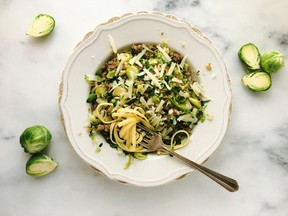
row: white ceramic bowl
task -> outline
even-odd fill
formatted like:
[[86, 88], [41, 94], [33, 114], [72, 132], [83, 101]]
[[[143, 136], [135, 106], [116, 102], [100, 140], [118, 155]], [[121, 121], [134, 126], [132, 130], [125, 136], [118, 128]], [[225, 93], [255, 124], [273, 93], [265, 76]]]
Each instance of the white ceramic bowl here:
[[[189, 144], [177, 152], [200, 164], [205, 162], [220, 144], [228, 125], [230, 113], [231, 95], [230, 82], [226, 67], [220, 55], [209, 39], [193, 26], [173, 16], [152, 12], [139, 12], [141, 13], [126, 14], [121, 17], [112, 18], [107, 22], [96, 27], [94, 31], [87, 34], [83, 41], [79, 43], [68, 60], [63, 73], [62, 82], [60, 86], [60, 96], [59, 101], [62, 121], [69, 140], [77, 154], [92, 167], [109, 178], [117, 181], [140, 186], [153, 186], [165, 184], [191, 173], [193, 169], [173, 158], [166, 156], [149, 155], [147, 160], [142, 161], [134, 160], [133, 164], [127, 169], [123, 169], [128, 158], [120, 155], [108, 145], [103, 145], [100, 153], [95, 151], [96, 146], [92, 142], [85, 128], [88, 123], [87, 113], [88, 107], [86, 101], [90, 88], [84, 79], [84, 74], [94, 74], [96, 70], [108, 57], [111, 51], [111, 47], [108, 41], [108, 34], [112, 36], [118, 49], [136, 43], [153, 43], [160, 44], [164, 40], [168, 40], [168, 46], [181, 53], [188, 56], [188, 60], [196, 69], [200, 70], [200, 81], [203, 85], [206, 92], [212, 99], [207, 108], [208, 112], [214, 116], [214, 120], [198, 124], [194, 130]], [[206, 67], [210, 62], [212, 70], [208, 71]], [[98, 141], [105, 143], [104, 139], [100, 136]]]

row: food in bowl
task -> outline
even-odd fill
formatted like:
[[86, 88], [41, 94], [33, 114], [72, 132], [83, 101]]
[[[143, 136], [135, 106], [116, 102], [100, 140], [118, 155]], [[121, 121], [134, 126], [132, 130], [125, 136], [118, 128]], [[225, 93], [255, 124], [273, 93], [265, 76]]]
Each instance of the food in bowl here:
[[167, 43], [157, 44], [134, 44], [119, 51], [115, 47], [112, 36], [109, 37], [113, 52], [106, 62], [92, 75], [85, 75], [85, 79], [90, 86], [90, 92], [86, 102], [90, 104], [89, 111], [89, 122], [88, 131], [90, 136], [94, 141], [99, 133], [107, 140], [111, 147], [119, 149], [129, 156], [129, 158], [146, 159], [149, 152], [139, 144], [147, 133], [136, 125], [141, 123], [148, 128], [160, 134], [163, 138], [164, 143], [171, 149], [176, 150], [187, 145], [188, 141], [193, 129], [199, 121], [204, 122], [206, 115], [205, 108], [207, 104], [208, 100], [203, 93], [203, 89], [198, 80], [198, 71], [189, 64], [187, 60], [187, 56], [183, 55], [169, 47]]

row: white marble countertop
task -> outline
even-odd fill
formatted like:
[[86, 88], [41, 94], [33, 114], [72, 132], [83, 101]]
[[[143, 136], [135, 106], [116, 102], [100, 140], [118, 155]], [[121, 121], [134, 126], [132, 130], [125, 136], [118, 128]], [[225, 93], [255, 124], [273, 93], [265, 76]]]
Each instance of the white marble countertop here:
[[[0, 0], [0, 7], [0, 138], [0, 216], [27, 215], [31, 216], [52, 215], [112, 215], [116, 216], [145, 215], [190, 215], [279, 216], [288, 215], [288, 75], [287, 66], [273, 76], [273, 86], [268, 92], [254, 93], [243, 87], [239, 79], [245, 74], [237, 56], [238, 49], [245, 43], [252, 42], [256, 44], [261, 52], [276, 49], [288, 57], [288, 27], [287, 16], [288, 0], [256, 0], [215, 1], [203, 0], [177, 0], [173, 1], [157, 0], [84, 0], [80, 1], [68, 0], [31, 1], [27, 0]], [[180, 181], [157, 187], [147, 188], [123, 185], [108, 179], [94, 172], [75, 152], [69, 143], [59, 118], [58, 99], [58, 89], [63, 68], [74, 47], [86, 33], [112, 17], [143, 10], [155, 10], [173, 14], [197, 27], [210, 38], [223, 56], [231, 76], [233, 96], [233, 110], [230, 126], [222, 143], [215, 153], [206, 164], [209, 167], [237, 179], [241, 189], [235, 193], [229, 193], [198, 172], [193, 173]], [[26, 175], [24, 167], [29, 155], [24, 153], [19, 143], [19, 136], [25, 128], [37, 124], [42, 124], [49, 128], [53, 136], [53, 140], [47, 151], [60, 165], [54, 172], [40, 179]], [[56, 19], [56, 27], [53, 33], [46, 38], [34, 39], [26, 35], [30, 20], [39, 13], [48, 13]]]

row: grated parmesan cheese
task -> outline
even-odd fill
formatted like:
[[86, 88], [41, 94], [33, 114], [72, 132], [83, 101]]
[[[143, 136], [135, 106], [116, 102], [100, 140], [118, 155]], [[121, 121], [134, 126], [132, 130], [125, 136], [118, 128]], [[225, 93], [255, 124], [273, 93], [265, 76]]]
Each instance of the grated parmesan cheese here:
[[158, 80], [155, 76], [155, 75], [150, 72], [149, 70], [145, 69], [143, 70], [152, 81], [152, 83], [156, 86], [161, 89], [162, 88], [161, 85]]
[[124, 61], [125, 61], [124, 58], [122, 58], [116, 70], [115, 75], [117, 76], [121, 70], [122, 70]]
[[139, 60], [138, 60], [135, 62], [138, 66], [143, 67], [143, 66]]
[[172, 75], [173, 72], [175, 68], [176, 64], [177, 63], [172, 62], [172, 63], [167, 73], [165, 74], [168, 76]]
[[163, 78], [162, 82], [166, 87], [168, 90], [171, 90], [171, 88], [165, 80]]
[[140, 62], [140, 60], [146, 52], [148, 49], [148, 47], [146, 46], [144, 46], [144, 49], [136, 56], [132, 58], [129, 62], [129, 64], [133, 65], [135, 63], [141, 67], [143, 66]]
[[163, 76], [165, 72], [166, 64], [162, 64], [161, 66], [161, 70], [159, 76], [159, 78], [163, 77]]
[[160, 75], [160, 73], [156, 65], [155, 65], [153, 69], [157, 77], [161, 76]]
[[194, 118], [193, 117], [191, 114], [185, 114], [180, 116], [177, 118], [177, 121], [190, 122], [195, 122], [198, 120]]
[[117, 54], [115, 53], [117, 53], [117, 48], [115, 44], [115, 42], [113, 38], [109, 33], [108, 35], [108, 40], [112, 49], [113, 53]]
[[121, 85], [120, 81], [118, 84], [116, 81], [113, 81], [113, 86], [109, 92], [110, 93], [117, 87]]
[[189, 98], [190, 94], [189, 96], [189, 93], [185, 92], [185, 93], [181, 90], [180, 89], [179, 95], [185, 98]]
[[179, 66], [179, 67], [183, 69], [185, 63], [187, 58], [187, 55], [185, 55], [182, 60]]
[[125, 87], [125, 81], [122, 77], [118, 77], [118, 81], [120, 81], [118, 83], [123, 87]]
[[157, 127], [159, 125], [163, 125], [163, 121], [164, 121], [168, 118], [161, 118], [160, 116], [154, 115], [150, 120], [152, 126]]
[[144, 98], [145, 97], [140, 97], [139, 101], [146, 107], [148, 108], [149, 106], [153, 105], [153, 99], [151, 98], [149, 98], [147, 102]]
[[158, 112], [162, 111], [163, 106], [165, 102], [164, 100], [161, 100], [155, 111]]
[[139, 90], [140, 94], [142, 94], [143, 95], [148, 88], [150, 86], [147, 84], [145, 84], [143, 89], [140, 91]]
[[142, 76], [146, 74], [143, 70], [142, 72], [140, 72], [136, 75], [138, 76]]
[[170, 80], [173, 82], [179, 83], [183, 83], [183, 81], [175, 77], [174, 77]]
[[198, 96], [203, 93], [203, 87], [197, 82], [193, 82], [193, 85], [192, 83], [191, 87], [197, 96]]
[[205, 94], [203, 89], [202, 84], [201, 86], [198, 82], [194, 82], [192, 83], [194, 84], [190, 85], [192, 89], [195, 93], [197, 96], [201, 95], [207, 99], [212, 100], [209, 96]]
[[186, 44], [186, 42], [182, 40], [180, 42], [181, 47], [184, 48]]
[[158, 45], [157, 47], [159, 51], [163, 54], [164, 58], [164, 59], [166, 62], [170, 62], [172, 59], [171, 58], [166, 52], [163, 48]]
[[173, 131], [173, 130], [170, 126], [168, 129], [164, 128], [162, 132], [162, 137], [164, 137], [168, 135], [169, 133]]
[[214, 120], [214, 116], [209, 114], [207, 116], [206, 114], [206, 119], [210, 121]]
[[129, 98], [133, 97], [132, 96], [133, 84], [135, 83], [131, 80], [126, 80], [126, 82], [125, 83], [128, 88], [128, 92], [126, 93], [126, 97]]
[[145, 99], [143, 98], [145, 97], [140, 97], [139, 102], [140, 100], [141, 104], [148, 108], [148, 105]]
[[132, 65], [134, 64], [137, 58], [137, 56], [135, 56], [129, 60], [129, 64]]

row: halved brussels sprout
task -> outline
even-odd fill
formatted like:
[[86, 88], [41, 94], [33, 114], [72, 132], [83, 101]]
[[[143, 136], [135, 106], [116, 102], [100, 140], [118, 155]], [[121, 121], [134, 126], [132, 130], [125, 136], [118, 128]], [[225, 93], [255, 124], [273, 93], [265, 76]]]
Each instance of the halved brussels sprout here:
[[129, 80], [134, 80], [137, 76], [137, 75], [139, 72], [138, 68], [134, 66], [129, 66], [126, 71], [126, 74]]
[[117, 86], [113, 91], [113, 96], [119, 96], [117, 97], [123, 96], [127, 93], [126, 89], [120, 86]]
[[52, 138], [52, 136], [50, 132], [46, 127], [38, 125], [37, 125], [30, 127], [26, 128], [22, 134], [20, 136], [20, 143], [22, 147], [23, 147], [25, 152], [30, 152], [28, 153], [34, 154], [38, 153], [48, 146]]
[[39, 155], [34, 155], [30, 157], [26, 164], [26, 173], [33, 176], [43, 176], [53, 171], [58, 165], [52, 158], [46, 155], [42, 154], [37, 154]]
[[256, 70], [260, 69], [260, 53], [258, 49], [254, 44], [250, 43], [243, 45], [240, 49], [238, 53], [238, 56], [241, 61], [246, 65], [249, 70]]
[[273, 73], [277, 71], [284, 66], [284, 55], [278, 51], [271, 51], [263, 54], [261, 58], [261, 66], [263, 69], [264, 70], [269, 73]]
[[104, 84], [101, 84], [96, 87], [95, 88], [95, 93], [99, 99], [99, 97], [104, 97], [107, 93], [107, 89]]
[[268, 73], [260, 71], [256, 71], [258, 72], [253, 72], [246, 75], [242, 78], [242, 83], [251, 90], [259, 92], [260, 91], [265, 91], [269, 89], [271, 87], [272, 83], [271, 77]]
[[51, 32], [52, 32], [55, 26], [55, 22], [54, 18], [49, 15], [45, 14], [39, 14], [32, 20], [29, 27], [29, 31], [26, 34], [34, 37], [42, 37], [49, 34]]

